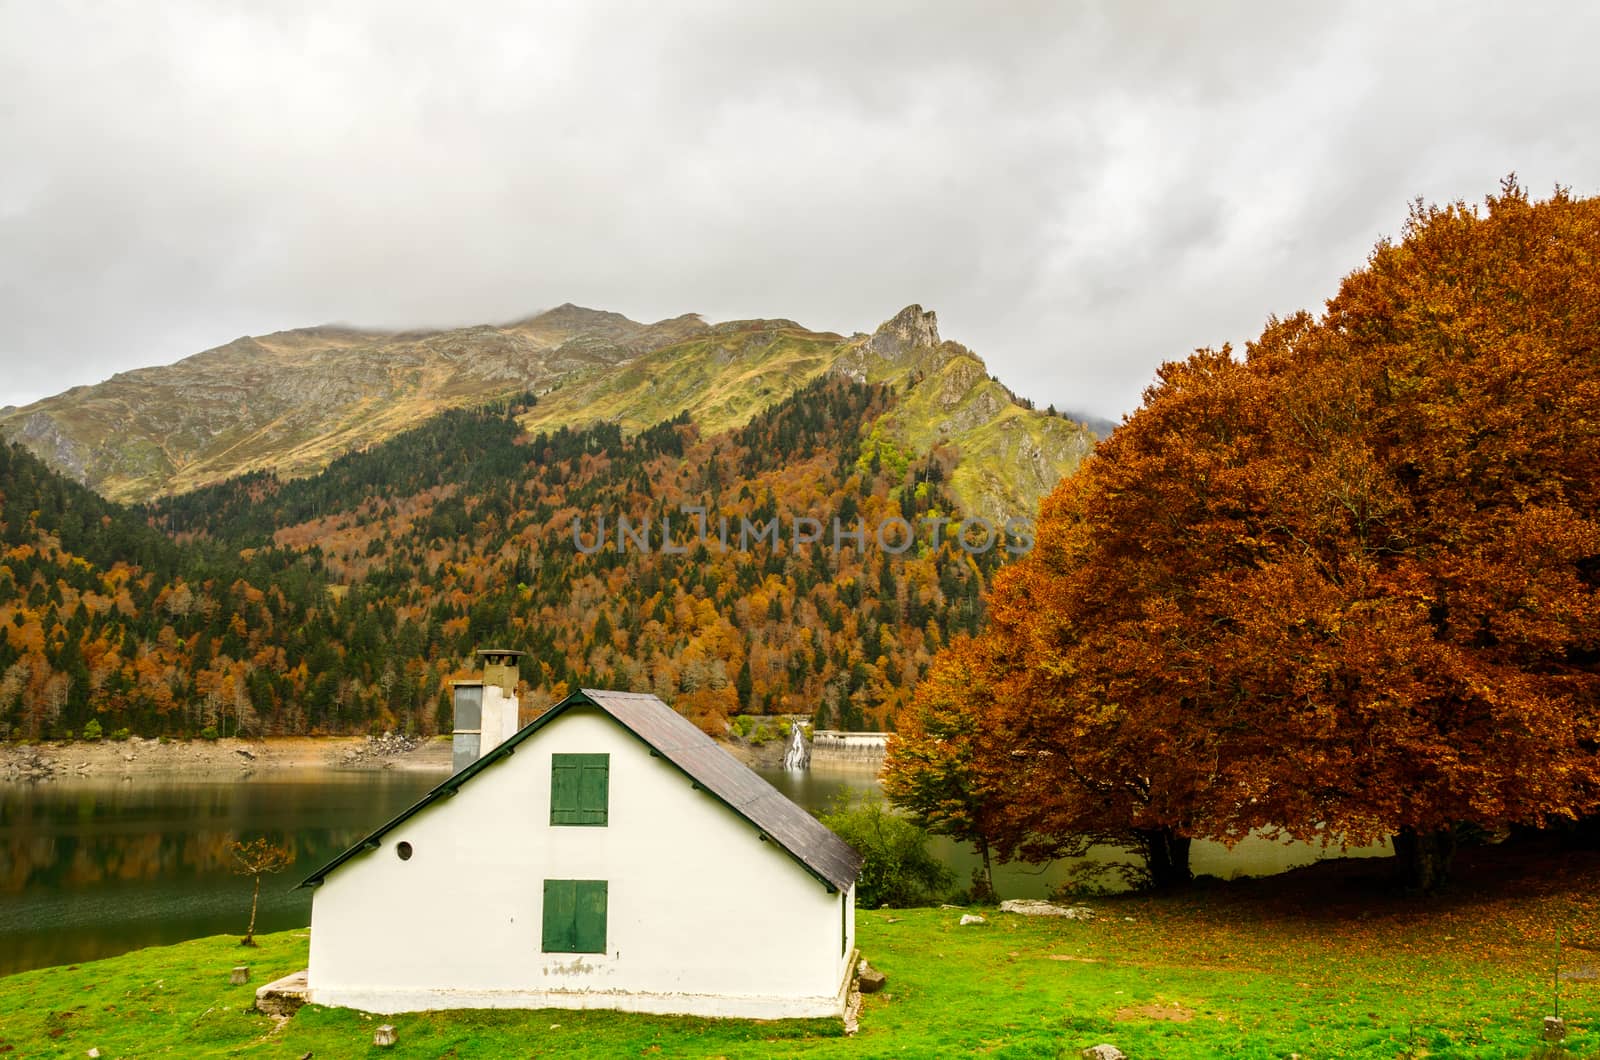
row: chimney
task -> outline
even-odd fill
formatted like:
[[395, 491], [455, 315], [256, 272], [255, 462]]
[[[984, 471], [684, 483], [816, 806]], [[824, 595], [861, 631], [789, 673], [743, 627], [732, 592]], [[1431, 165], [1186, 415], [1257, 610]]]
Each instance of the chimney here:
[[524, 652], [502, 649], [481, 649], [476, 653], [484, 660], [482, 680], [454, 682], [453, 705], [454, 711], [452, 772], [457, 772], [476, 761], [515, 733], [519, 727], [519, 705], [515, 693], [519, 675], [519, 659]]

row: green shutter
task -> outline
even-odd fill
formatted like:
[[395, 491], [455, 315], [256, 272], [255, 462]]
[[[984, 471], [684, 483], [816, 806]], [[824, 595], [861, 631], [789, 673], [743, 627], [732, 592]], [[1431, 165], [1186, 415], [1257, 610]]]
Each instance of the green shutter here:
[[607, 930], [607, 881], [576, 881], [576, 918], [575, 935], [577, 952], [602, 953], [606, 952]]
[[554, 825], [576, 823], [573, 819], [578, 812], [579, 766], [570, 760], [578, 756], [555, 754], [552, 760], [551, 812], [550, 823]]
[[579, 802], [582, 823], [588, 824], [605, 825], [607, 821], [608, 805], [609, 755], [589, 755], [580, 767]]
[[545, 880], [544, 892], [542, 950], [546, 952], [577, 953], [602, 953], [606, 951], [607, 925], [608, 881], [586, 880]]
[[566, 880], [545, 880], [544, 886], [542, 950], [546, 952], [574, 952], [576, 941], [576, 881]]
[[609, 754], [554, 754], [552, 758], [551, 825], [606, 825], [608, 821]]

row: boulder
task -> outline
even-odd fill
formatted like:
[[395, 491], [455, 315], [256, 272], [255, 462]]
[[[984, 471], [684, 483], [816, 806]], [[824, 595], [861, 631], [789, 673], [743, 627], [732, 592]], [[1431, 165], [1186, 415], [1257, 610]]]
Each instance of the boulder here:
[[960, 919], [959, 926], [977, 925], [986, 924], [987, 920], [983, 916], [975, 914], [964, 914]]
[[1078, 906], [1065, 906], [1046, 901], [1034, 899], [1014, 899], [1001, 902], [1000, 911], [1025, 916], [1048, 916], [1082, 920], [1093, 920], [1094, 914], [1090, 908]]
[[1114, 1045], [1107, 1043], [1102, 1043], [1082, 1050], [1080, 1055], [1086, 1060], [1126, 1060], [1126, 1054]]
[[395, 1028], [391, 1025], [385, 1024], [378, 1027], [374, 1033], [373, 1045], [380, 1047], [392, 1047], [396, 1042], [396, 1035]]
[[310, 999], [306, 970], [301, 970], [264, 985], [256, 990], [256, 1009], [267, 1015], [285, 1017], [291, 1016]]
[[880, 992], [886, 984], [887, 978], [884, 974], [873, 968], [866, 960], [861, 960], [858, 969], [858, 985], [862, 994], [870, 994]]

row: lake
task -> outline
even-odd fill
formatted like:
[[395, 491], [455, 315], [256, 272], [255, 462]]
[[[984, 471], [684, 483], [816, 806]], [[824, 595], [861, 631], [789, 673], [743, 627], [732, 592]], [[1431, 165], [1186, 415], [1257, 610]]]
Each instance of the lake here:
[[[0, 784], [0, 975], [37, 967], [80, 962], [149, 946], [216, 934], [241, 934], [248, 919], [251, 880], [233, 874], [228, 845], [237, 838], [264, 835], [293, 847], [296, 865], [263, 881], [257, 931], [275, 931], [309, 924], [310, 892], [293, 889], [298, 880], [410, 804], [442, 779], [438, 772], [320, 770], [216, 781], [164, 778], [64, 779], [36, 784]], [[1196, 843], [1192, 858], [1194, 870], [1223, 877], [1272, 873], [1317, 860], [1321, 848], [1251, 839], [1230, 852], [1216, 844]], [[808, 771], [763, 770], [761, 774], [804, 807], [821, 808], [840, 795], [877, 790], [869, 768], [820, 766]], [[997, 866], [996, 887], [1004, 897], [1044, 896], [1080, 865], [1106, 865], [1126, 859], [1118, 851], [1095, 851], [1087, 859], [1040, 868]], [[935, 849], [956, 871], [962, 887], [978, 862], [972, 851], [940, 838]], [[1349, 851], [1352, 856], [1387, 855], [1385, 847]]]
[[309, 924], [310, 892], [291, 889], [305, 875], [405, 807], [441, 780], [439, 773], [330, 771], [302, 775], [207, 781], [172, 778], [65, 779], [36, 784], [0, 784], [0, 974], [103, 957], [136, 948], [221, 933], [242, 934], [248, 919], [251, 880], [233, 874], [228, 845], [237, 838], [264, 835], [292, 846], [297, 861], [287, 872], [263, 880], [258, 932]]

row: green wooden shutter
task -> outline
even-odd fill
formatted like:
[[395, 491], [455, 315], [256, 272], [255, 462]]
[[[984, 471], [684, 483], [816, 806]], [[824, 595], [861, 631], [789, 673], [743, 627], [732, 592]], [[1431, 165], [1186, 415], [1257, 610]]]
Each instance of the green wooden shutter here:
[[609, 756], [605, 754], [583, 756], [585, 760], [580, 765], [579, 798], [580, 814], [583, 824], [606, 825], [608, 812]]
[[552, 759], [551, 824], [605, 826], [608, 822], [609, 754], [553, 754]]
[[546, 952], [573, 952], [576, 944], [576, 880], [544, 880], [542, 949]]
[[579, 811], [578, 793], [579, 789], [580, 768], [573, 755], [554, 754], [552, 765], [551, 807], [550, 824], [556, 825], [577, 823], [575, 818]]
[[575, 948], [577, 952], [602, 953], [606, 951], [608, 886], [607, 881], [576, 881], [576, 909]]
[[607, 932], [608, 881], [580, 880], [544, 880], [544, 891], [542, 950], [546, 952], [571, 953], [602, 953], [606, 952]]

